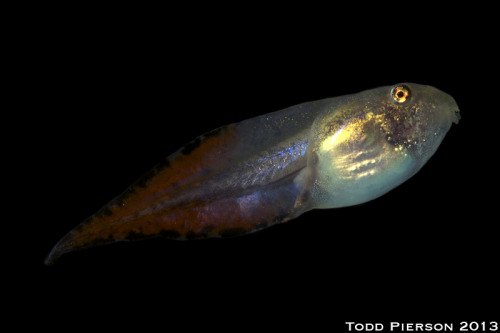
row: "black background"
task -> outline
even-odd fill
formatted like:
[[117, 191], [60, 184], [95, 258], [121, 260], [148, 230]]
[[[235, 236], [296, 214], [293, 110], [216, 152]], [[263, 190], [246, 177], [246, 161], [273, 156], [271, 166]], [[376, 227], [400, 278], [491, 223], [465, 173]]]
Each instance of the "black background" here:
[[[304, 14], [262, 13], [244, 16], [242, 10], [216, 16], [198, 8], [193, 12], [152, 9], [117, 8], [66, 13], [43, 21], [29, 32], [26, 81], [29, 91], [21, 100], [31, 107], [21, 112], [31, 143], [24, 153], [28, 160], [23, 195], [29, 199], [17, 220], [23, 230], [15, 240], [25, 256], [14, 276], [21, 292], [13, 311], [43, 314], [41, 321], [56, 329], [69, 319], [74, 325], [116, 328], [137, 325], [143, 330], [151, 328], [170, 331], [174, 325], [204, 329], [282, 329], [295, 328], [345, 331], [345, 322], [492, 320], [499, 306], [492, 302], [498, 295], [498, 252], [495, 180], [495, 132], [498, 89], [492, 78], [494, 69], [486, 25], [459, 25], [449, 9], [437, 12], [430, 9], [404, 19], [389, 9], [366, 19], [356, 15], [340, 20], [345, 13], [326, 14], [324, 18]], [[351, 93], [404, 81], [432, 85], [454, 96], [461, 110], [462, 120], [450, 130], [437, 153], [417, 175], [382, 198], [353, 208], [311, 211], [291, 222], [254, 234], [233, 239], [181, 242], [158, 239], [105, 246], [65, 255], [52, 267], [43, 266], [43, 260], [55, 243], [66, 233], [113, 198], [160, 160], [201, 134], [217, 127], [308, 101]]]

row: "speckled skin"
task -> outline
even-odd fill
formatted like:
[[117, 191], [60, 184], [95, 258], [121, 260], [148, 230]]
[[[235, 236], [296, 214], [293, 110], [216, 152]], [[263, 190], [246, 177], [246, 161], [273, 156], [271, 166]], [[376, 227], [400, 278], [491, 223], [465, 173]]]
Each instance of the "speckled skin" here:
[[376, 198], [402, 183], [416, 173], [434, 153], [453, 122], [458, 122], [458, 108], [452, 97], [432, 87], [407, 83], [396, 86], [403, 87], [409, 96], [402, 102], [395, 98], [394, 87], [382, 87], [355, 94], [306, 103], [223, 127], [201, 136], [170, 156], [95, 214], [88, 218], [59, 241], [46, 259], [46, 264], [50, 264], [66, 252], [114, 242], [160, 236], [181, 240], [234, 236], [256, 231], [292, 219], [311, 209], [342, 207], [362, 203]]

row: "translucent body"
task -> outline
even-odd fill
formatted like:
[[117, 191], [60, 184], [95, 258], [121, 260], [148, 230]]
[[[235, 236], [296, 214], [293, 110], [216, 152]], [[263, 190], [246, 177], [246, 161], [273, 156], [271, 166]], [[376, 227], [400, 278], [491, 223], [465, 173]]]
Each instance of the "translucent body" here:
[[223, 127], [200, 137], [170, 156], [131, 187], [69, 233], [57, 244], [47, 258], [46, 263], [51, 263], [61, 255], [72, 250], [120, 241], [158, 236], [181, 240], [212, 237], [233, 236], [261, 230], [274, 224], [284, 222], [314, 208], [335, 208], [359, 204], [376, 198], [396, 187], [416, 173], [435, 152], [453, 122], [458, 122], [458, 107], [451, 96], [432, 87], [415, 84], [403, 84], [405, 95], [395, 96], [392, 87], [382, 87], [355, 94], [306, 103]]

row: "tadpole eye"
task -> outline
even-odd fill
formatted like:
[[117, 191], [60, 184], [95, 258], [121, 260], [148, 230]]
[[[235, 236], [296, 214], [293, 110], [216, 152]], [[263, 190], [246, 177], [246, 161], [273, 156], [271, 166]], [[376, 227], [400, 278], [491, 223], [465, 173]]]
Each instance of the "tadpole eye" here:
[[410, 92], [409, 88], [403, 85], [399, 85], [399, 86], [394, 87], [391, 92], [392, 97], [395, 102], [400, 104], [406, 102], [410, 97]]

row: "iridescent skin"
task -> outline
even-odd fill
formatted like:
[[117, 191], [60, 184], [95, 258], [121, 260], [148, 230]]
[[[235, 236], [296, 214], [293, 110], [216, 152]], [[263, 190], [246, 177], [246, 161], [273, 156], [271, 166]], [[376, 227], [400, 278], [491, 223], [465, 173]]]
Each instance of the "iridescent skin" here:
[[[74, 229], [59, 241], [46, 259], [46, 264], [50, 264], [64, 253], [103, 244], [159, 236], [180, 240], [232, 236], [253, 232], [294, 218], [312, 209], [345, 207], [369, 201], [381, 196], [413, 176], [435, 152], [452, 124], [459, 121], [458, 106], [451, 96], [435, 88], [411, 83], [382, 87], [353, 94], [306, 103], [223, 127], [200, 137], [170, 156], [127, 190]], [[410, 94], [399, 102], [393, 90], [396, 86], [407, 87]]]

